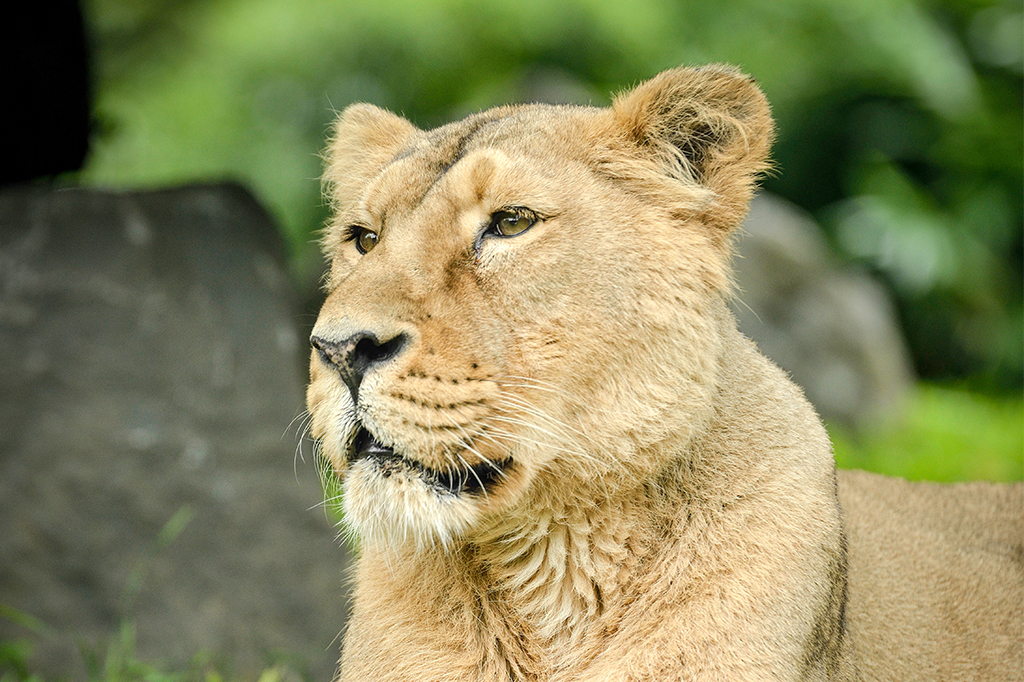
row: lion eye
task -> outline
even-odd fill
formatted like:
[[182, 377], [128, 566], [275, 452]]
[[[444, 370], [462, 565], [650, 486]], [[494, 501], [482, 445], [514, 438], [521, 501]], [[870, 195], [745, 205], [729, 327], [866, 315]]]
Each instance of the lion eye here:
[[490, 227], [493, 232], [501, 236], [508, 237], [519, 235], [527, 230], [536, 223], [536, 218], [520, 213], [508, 211], [499, 211], [492, 215]]
[[353, 235], [357, 250], [362, 254], [366, 254], [376, 246], [378, 239], [378, 233], [363, 227], [353, 227]]

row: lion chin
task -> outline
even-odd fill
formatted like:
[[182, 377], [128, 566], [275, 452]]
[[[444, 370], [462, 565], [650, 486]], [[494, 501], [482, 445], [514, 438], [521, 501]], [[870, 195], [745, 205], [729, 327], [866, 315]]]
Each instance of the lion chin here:
[[511, 459], [499, 462], [481, 462], [475, 465], [442, 469], [431, 468], [395, 452], [393, 448], [384, 445], [362, 427], [357, 428], [348, 453], [348, 466], [343, 485], [343, 511], [352, 533], [365, 541], [394, 545], [412, 543], [421, 548], [436, 544], [447, 547], [478, 521], [480, 514], [477, 498], [487, 495], [488, 489], [494, 486], [511, 466]]
[[307, 402], [319, 454], [341, 482], [345, 525], [358, 548], [351, 613], [343, 647], [338, 682], [615, 682], [775, 680], [836, 681], [1019, 679], [1024, 666], [1024, 488], [1019, 485], [939, 486], [836, 470], [828, 435], [799, 388], [740, 334], [730, 309], [732, 237], [745, 215], [758, 175], [766, 169], [774, 128], [767, 101], [753, 80], [728, 66], [672, 69], [620, 96], [608, 108], [519, 105], [492, 109], [429, 131], [372, 105], [350, 105], [338, 118], [326, 157], [325, 186], [333, 213], [321, 242], [330, 266], [323, 305], [313, 330]]

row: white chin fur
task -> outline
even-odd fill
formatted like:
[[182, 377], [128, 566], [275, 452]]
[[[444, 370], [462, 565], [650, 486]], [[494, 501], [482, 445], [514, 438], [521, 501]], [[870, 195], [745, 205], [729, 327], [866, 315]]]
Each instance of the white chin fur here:
[[480, 515], [476, 504], [470, 495], [453, 495], [437, 491], [412, 472], [391, 472], [385, 477], [371, 461], [363, 460], [354, 463], [345, 474], [343, 488], [344, 521], [363, 543], [398, 545], [413, 543], [420, 548], [437, 545], [448, 546], [474, 523]]

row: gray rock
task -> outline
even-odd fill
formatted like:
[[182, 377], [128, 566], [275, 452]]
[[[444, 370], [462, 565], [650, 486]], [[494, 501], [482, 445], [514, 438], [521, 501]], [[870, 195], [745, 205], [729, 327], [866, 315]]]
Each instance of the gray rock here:
[[806, 214], [778, 197], [763, 195], [756, 198], [737, 242], [736, 279], [739, 294], [733, 306], [743, 332], [758, 343], [763, 352], [791, 374], [824, 419], [859, 429], [896, 414], [913, 381], [912, 364], [889, 297], [882, 286], [862, 272], [841, 265], [833, 256], [818, 225]]
[[0, 603], [42, 621], [50, 630], [38, 634], [0, 616], [0, 639], [34, 639], [38, 670], [75, 679], [85, 677], [77, 646], [116, 636], [123, 620], [135, 623], [139, 658], [179, 665], [201, 650], [231, 657], [240, 675], [257, 671], [274, 651], [289, 652], [295, 668], [317, 679], [330, 679], [337, 656], [334, 640], [346, 617], [341, 577], [348, 558], [320, 504], [323, 497], [309, 453], [296, 459], [296, 418], [302, 413], [307, 345], [301, 337], [281, 243], [272, 220], [243, 189], [224, 185], [124, 194], [79, 189], [9, 188], [0, 192]]

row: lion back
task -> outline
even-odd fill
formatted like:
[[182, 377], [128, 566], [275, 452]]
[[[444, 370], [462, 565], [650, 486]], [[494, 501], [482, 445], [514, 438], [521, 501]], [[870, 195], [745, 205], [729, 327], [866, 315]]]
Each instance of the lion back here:
[[1024, 680], [1024, 563], [1024, 485], [969, 483], [950, 485], [906, 481], [858, 471], [840, 471], [839, 493], [848, 533], [850, 601], [848, 619], [864, 680]]

